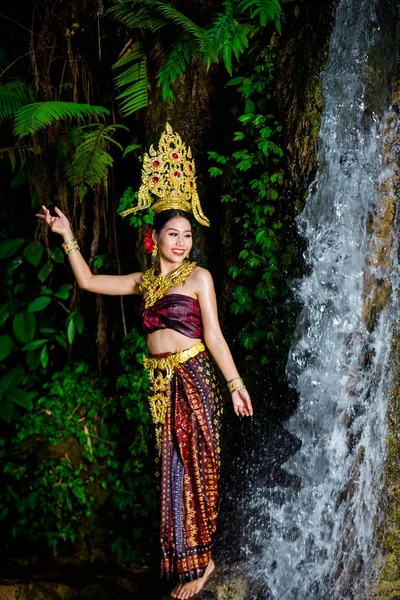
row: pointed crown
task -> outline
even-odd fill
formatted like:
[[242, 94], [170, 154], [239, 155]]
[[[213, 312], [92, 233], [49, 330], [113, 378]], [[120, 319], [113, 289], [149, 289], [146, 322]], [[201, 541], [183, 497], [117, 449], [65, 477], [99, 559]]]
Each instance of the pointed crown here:
[[[155, 213], [170, 209], [180, 209], [190, 213], [191, 209], [195, 218], [202, 225], [209, 226], [209, 221], [202, 211], [196, 187], [195, 167], [190, 147], [186, 148], [181, 138], [167, 122], [165, 131], [162, 133], [157, 151], [151, 146], [148, 153], [144, 154], [142, 173], [142, 180], [138, 196], [138, 205], [119, 213], [123, 217], [136, 211], [149, 208], [152, 204], [152, 209]], [[158, 198], [154, 203], [153, 195]]]

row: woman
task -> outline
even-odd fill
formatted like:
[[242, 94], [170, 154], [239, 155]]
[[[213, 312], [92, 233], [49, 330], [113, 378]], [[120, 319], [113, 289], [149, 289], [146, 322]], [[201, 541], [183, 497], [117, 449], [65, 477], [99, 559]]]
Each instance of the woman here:
[[[161, 573], [171, 579], [179, 580], [171, 593], [171, 597], [185, 600], [199, 592], [215, 567], [211, 557], [217, 514], [217, 485], [219, 472], [218, 417], [221, 411], [219, 390], [215, 375], [202, 339], [227, 381], [236, 415], [250, 417], [253, 413], [250, 397], [239, 375], [219, 325], [216, 300], [212, 278], [208, 271], [187, 260], [192, 246], [192, 232], [188, 212], [178, 208], [185, 204], [175, 196], [167, 202], [164, 194], [160, 203], [162, 210], [157, 211], [157, 203], [152, 207], [156, 212], [152, 231], [153, 253], [159, 262], [159, 268], [123, 276], [94, 275], [81, 255], [67, 219], [59, 209], [55, 209], [57, 216], [52, 216], [47, 208], [42, 206], [43, 214], [37, 216], [45, 220], [53, 231], [62, 235], [64, 239], [63, 245], [80, 288], [96, 293], [112, 295], [143, 294], [144, 298], [140, 308], [143, 327], [151, 357], [143, 359], [149, 371], [152, 394], [149, 398], [152, 417], [156, 428], [156, 441], [161, 482]], [[176, 161], [173, 165], [172, 176], [176, 178]], [[185, 149], [179, 138], [179, 150]], [[152, 155], [153, 163], [161, 164]], [[172, 149], [177, 150], [176, 138]], [[186, 169], [191, 177], [194, 170]]]

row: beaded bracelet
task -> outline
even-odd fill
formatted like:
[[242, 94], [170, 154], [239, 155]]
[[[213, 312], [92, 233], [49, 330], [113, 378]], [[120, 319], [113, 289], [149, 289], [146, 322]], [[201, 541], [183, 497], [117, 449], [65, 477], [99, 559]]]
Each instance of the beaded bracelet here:
[[245, 387], [244, 383], [241, 377], [237, 377], [227, 382], [227, 386], [230, 393], [246, 388]]
[[67, 255], [75, 251], [80, 250], [78, 243], [76, 239], [72, 239], [67, 241], [62, 244], [62, 247]]

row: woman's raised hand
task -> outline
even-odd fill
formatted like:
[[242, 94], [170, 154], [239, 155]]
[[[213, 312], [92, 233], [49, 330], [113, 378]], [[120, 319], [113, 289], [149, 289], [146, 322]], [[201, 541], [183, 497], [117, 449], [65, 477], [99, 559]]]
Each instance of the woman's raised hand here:
[[253, 409], [250, 397], [248, 392], [246, 388], [242, 388], [231, 393], [234, 411], [237, 416], [253, 416]]
[[56, 207], [54, 209], [57, 215], [58, 216], [52, 216], [50, 212], [46, 206], [42, 205], [43, 214], [35, 214], [40, 219], [44, 219], [49, 226], [52, 231], [61, 235], [65, 238], [69, 237], [69, 238], [73, 237], [70, 225], [67, 217], [63, 214], [61, 210]]

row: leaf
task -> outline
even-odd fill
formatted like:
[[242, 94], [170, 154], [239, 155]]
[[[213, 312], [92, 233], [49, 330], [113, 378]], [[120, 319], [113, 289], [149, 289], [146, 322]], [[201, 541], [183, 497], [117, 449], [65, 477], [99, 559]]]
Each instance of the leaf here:
[[65, 284], [60, 287], [58, 291], [54, 293], [54, 296], [61, 299], [66, 300], [69, 298], [69, 294], [70, 290], [74, 287], [70, 284]]
[[32, 399], [33, 394], [19, 388], [13, 388], [9, 390], [7, 395], [7, 399], [23, 407], [28, 410], [32, 410], [33, 406]]
[[30, 95], [30, 90], [26, 83], [21, 79], [13, 79], [15, 80], [4, 83], [0, 86], [0, 123], [12, 118], [17, 111], [31, 100]]
[[47, 101], [29, 104], [20, 108], [15, 115], [14, 134], [20, 139], [26, 135], [33, 134], [49, 126], [56, 121], [73, 118], [88, 119], [96, 119], [103, 118], [111, 113], [105, 107], [61, 101]]
[[41, 339], [39, 340], [35, 340], [25, 345], [22, 349], [24, 351], [30, 351], [35, 350], [42, 347], [42, 346], [48, 342], [48, 339]]
[[53, 247], [50, 251], [50, 255], [52, 260], [57, 263], [64, 263], [64, 260], [65, 254], [61, 248], [57, 247]]
[[36, 325], [36, 319], [33, 313], [27, 311], [23, 311], [16, 316], [13, 321], [13, 329], [15, 336], [17, 340], [25, 344], [26, 344], [32, 341], [35, 333]]
[[0, 402], [0, 418], [1, 418], [8, 423], [10, 423], [12, 419], [14, 410], [14, 406], [11, 402], [6, 399], [2, 398]]
[[25, 241], [23, 238], [13, 238], [3, 241], [0, 245], [0, 259], [8, 258], [14, 255]]
[[17, 367], [12, 369], [11, 369], [1, 378], [0, 383], [0, 394], [2, 395], [6, 394], [9, 389], [18, 386], [23, 379], [25, 375], [25, 370], [21, 367]]
[[5, 335], [0, 336], [0, 361], [4, 360], [8, 356], [9, 356], [13, 348], [14, 344], [13, 340], [12, 339], [9, 335], [5, 334]]
[[172, 49], [161, 67], [157, 76], [158, 84], [161, 88], [163, 101], [175, 101], [175, 97], [170, 86], [175, 83], [177, 79], [184, 74], [193, 57], [198, 54], [196, 43], [194, 38], [190, 34], [185, 32], [179, 36]]
[[131, 152], [141, 148], [141, 144], [130, 144], [124, 149], [123, 156], [121, 157], [125, 158], [125, 156]]
[[56, 334], [55, 337], [56, 341], [65, 349], [67, 348], [67, 344], [64, 338], [59, 335]]
[[76, 327], [77, 332], [80, 334], [83, 332], [84, 326], [84, 322], [80, 312], [77, 312], [76, 315], [75, 319]]
[[182, 27], [184, 31], [192, 35], [196, 39], [199, 49], [208, 60], [214, 62], [218, 62], [218, 53], [209, 39], [206, 30], [197, 25], [186, 16], [171, 6], [157, 1], [155, 4], [159, 12], [165, 17], [171, 21]]
[[23, 255], [28, 262], [34, 266], [37, 267], [41, 259], [43, 254], [44, 248], [43, 244], [34, 242], [30, 242], [23, 250]]
[[36, 370], [39, 367], [40, 363], [40, 359], [41, 351], [37, 350], [31, 350], [33, 351], [28, 351], [27, 356], [27, 362], [29, 366], [32, 370]]
[[71, 345], [72, 344], [75, 336], [75, 320], [72, 318], [71, 318], [67, 326], [67, 335], [68, 341]]
[[42, 310], [48, 306], [51, 302], [52, 298], [48, 296], [40, 296], [34, 300], [29, 304], [28, 309], [29, 312], [37, 312]]
[[5, 304], [0, 305], [0, 326], [3, 326], [5, 322], [6, 322], [10, 315], [10, 305], [7, 303], [3, 303]]
[[38, 276], [39, 280], [43, 283], [47, 277], [48, 277], [51, 272], [53, 268], [53, 265], [50, 263], [46, 263], [40, 270], [38, 274]]
[[125, 117], [143, 108], [147, 107], [148, 103], [147, 84], [147, 74], [146, 57], [141, 42], [134, 42], [130, 41], [125, 47], [121, 53], [119, 59], [113, 66], [114, 69], [122, 68], [124, 69], [121, 74], [115, 77], [116, 86], [120, 88], [125, 88], [124, 91], [117, 96], [117, 100], [124, 100], [120, 104], [120, 109]]
[[47, 345], [45, 345], [42, 350], [40, 356], [40, 361], [43, 368], [46, 368], [49, 360], [49, 358], [47, 350]]
[[110, 144], [114, 144], [122, 150], [122, 146], [110, 136], [118, 129], [128, 129], [122, 125], [109, 125], [93, 124], [79, 130], [79, 140], [74, 159], [67, 171], [67, 176], [68, 180], [75, 188], [78, 192], [79, 198], [82, 201], [88, 187], [93, 189], [98, 184], [107, 179], [109, 170], [112, 166], [114, 161], [111, 155], [108, 151]]

